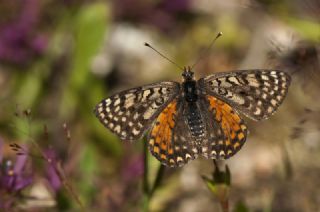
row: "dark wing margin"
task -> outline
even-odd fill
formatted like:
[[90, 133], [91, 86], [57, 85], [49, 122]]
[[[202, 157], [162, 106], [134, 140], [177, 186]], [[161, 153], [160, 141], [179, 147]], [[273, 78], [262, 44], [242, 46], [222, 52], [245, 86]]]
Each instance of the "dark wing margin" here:
[[275, 70], [262, 70], [259, 69], [255, 70], [242, 70], [222, 73], [218, 73], [202, 78], [198, 81], [201, 91], [204, 95], [207, 94], [214, 96], [224, 101], [241, 113], [254, 120], [266, 119], [272, 115], [283, 101], [288, 91], [291, 80], [289, 75], [283, 71]]
[[149, 149], [152, 155], [156, 157], [161, 163], [167, 166], [173, 167], [177, 167], [182, 166], [192, 160], [198, 157], [198, 151], [195, 139], [192, 136], [187, 124], [185, 115], [184, 114], [185, 106], [183, 100], [179, 102], [177, 98], [170, 103], [156, 119], [152, 128], [149, 135], [148, 140]]
[[180, 86], [179, 83], [170, 81], [165, 81], [126, 90], [121, 92], [101, 101], [99, 104], [97, 104], [94, 111], [96, 116], [105, 127], [109, 129], [123, 140], [128, 141], [132, 141], [137, 140], [143, 136], [143, 135], [154, 120], [161, 112], [179, 93]]

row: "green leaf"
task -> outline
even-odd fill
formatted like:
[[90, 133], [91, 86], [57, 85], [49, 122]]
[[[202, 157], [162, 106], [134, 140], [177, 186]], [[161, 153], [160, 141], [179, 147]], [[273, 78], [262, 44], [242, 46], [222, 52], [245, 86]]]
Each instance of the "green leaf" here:
[[110, 18], [107, 4], [101, 2], [88, 5], [80, 9], [79, 13], [75, 16], [74, 25], [74, 54], [72, 60], [71, 70], [67, 84], [66, 90], [64, 93], [63, 100], [60, 108], [62, 115], [66, 116], [76, 109], [79, 105], [83, 105], [84, 95], [91, 88], [87, 86], [93, 84], [93, 78], [90, 72], [90, 67], [92, 59], [103, 45], [104, 38], [108, 28]]
[[98, 168], [97, 164], [99, 164], [97, 160], [96, 154], [96, 150], [92, 145], [88, 144], [83, 150], [80, 163], [78, 164], [82, 164], [79, 167], [79, 173], [83, 173], [83, 174], [80, 181], [78, 187], [77, 185], [77, 190], [81, 192], [80, 196], [84, 197], [84, 200], [90, 202], [94, 196], [96, 189], [94, 185], [93, 184], [95, 175], [96, 175]]

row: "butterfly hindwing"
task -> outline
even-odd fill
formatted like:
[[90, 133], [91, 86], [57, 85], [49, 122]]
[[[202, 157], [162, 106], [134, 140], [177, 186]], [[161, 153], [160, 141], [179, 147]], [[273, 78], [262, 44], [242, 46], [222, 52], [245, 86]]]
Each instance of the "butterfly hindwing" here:
[[232, 156], [237, 152], [238, 152], [246, 140], [247, 134], [247, 128], [244, 122], [238, 114], [233, 110], [231, 106], [215, 97], [208, 95], [201, 97], [201, 104], [203, 113], [205, 118], [206, 132], [207, 134], [206, 139], [204, 139], [200, 149], [203, 156], [207, 158], [216, 159], [227, 159]]
[[195, 139], [191, 134], [186, 121], [186, 117], [184, 114], [184, 110], [186, 109], [186, 105], [184, 101], [180, 98], [174, 100], [160, 113], [155, 121], [148, 137], [149, 147], [151, 154], [155, 156], [161, 163], [168, 166], [175, 167], [181, 166], [196, 158], [198, 154], [198, 151]]
[[215, 96], [227, 103], [238, 111], [241, 112], [250, 118], [256, 120], [266, 119], [275, 112], [286, 96], [290, 82], [290, 76], [284, 72], [275, 70], [244, 70], [242, 71], [235, 71], [210, 75], [199, 80], [199, 85], [202, 93]]
[[136, 140], [140, 138], [152, 123], [157, 116], [174, 98], [179, 92], [179, 83], [175, 82], [167, 81], [130, 89], [119, 93], [101, 101], [95, 108], [95, 114], [103, 125], [119, 136], [121, 140]]

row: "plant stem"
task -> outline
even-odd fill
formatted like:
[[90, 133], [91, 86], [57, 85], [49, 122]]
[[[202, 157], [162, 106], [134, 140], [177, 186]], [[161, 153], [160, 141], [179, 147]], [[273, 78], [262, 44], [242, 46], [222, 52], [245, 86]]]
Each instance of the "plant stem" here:
[[161, 181], [162, 181], [165, 169], [165, 166], [161, 164], [158, 169], [157, 172], [157, 174], [152, 186], [150, 190], [149, 181], [148, 153], [148, 144], [145, 138], [144, 140], [143, 152], [144, 156], [144, 165], [143, 184], [143, 210], [144, 212], [148, 212], [149, 210], [149, 205], [154, 193], [161, 183]]
[[150, 199], [152, 198], [154, 193], [161, 183], [164, 173], [165, 169], [165, 166], [161, 164], [157, 172], [157, 175], [153, 185], [149, 193], [149, 197]]
[[144, 139], [143, 144], [143, 153], [144, 159], [143, 157], [144, 165], [143, 182], [143, 210], [144, 212], [148, 212], [149, 210], [149, 190], [148, 173], [148, 146], [147, 139]]

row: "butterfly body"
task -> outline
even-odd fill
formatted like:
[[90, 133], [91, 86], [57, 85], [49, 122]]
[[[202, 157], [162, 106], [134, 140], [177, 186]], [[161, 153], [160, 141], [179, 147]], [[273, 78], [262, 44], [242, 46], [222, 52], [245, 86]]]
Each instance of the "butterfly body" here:
[[147, 138], [150, 151], [157, 159], [165, 165], [173, 167], [181, 166], [201, 155], [209, 159], [227, 159], [237, 153], [246, 141], [247, 133], [247, 127], [239, 114], [241, 113], [254, 120], [266, 119], [274, 113], [285, 97], [290, 83], [290, 77], [285, 72], [273, 70], [253, 70], [237, 71], [213, 74], [195, 81], [194, 74], [189, 68], [185, 68], [182, 74], [183, 79], [181, 83], [169, 81], [156, 83], [127, 90], [114, 95], [102, 101], [96, 106], [95, 113], [99, 120], [109, 129], [123, 140], [138, 140], [149, 130], [148, 138]]
[[183, 89], [183, 94], [181, 98], [180, 102], [184, 102], [187, 108], [185, 112], [185, 115], [188, 126], [192, 136], [196, 139], [200, 140], [205, 134], [205, 129], [203, 117], [202, 118], [201, 112], [197, 104], [198, 99], [199, 91], [196, 80], [194, 78], [194, 73], [189, 69], [191, 68], [186, 68], [183, 73], [182, 75], [183, 77], [183, 81], [182, 85]]

